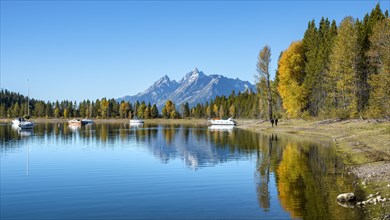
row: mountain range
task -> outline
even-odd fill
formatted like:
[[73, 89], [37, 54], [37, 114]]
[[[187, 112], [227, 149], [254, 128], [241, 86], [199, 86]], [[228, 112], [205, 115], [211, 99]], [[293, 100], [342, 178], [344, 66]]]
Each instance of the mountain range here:
[[189, 102], [188, 103], [190, 107], [195, 105], [198, 103], [204, 103], [217, 96], [225, 95], [229, 96], [234, 89], [237, 94], [239, 91], [243, 92], [252, 89], [254, 92], [256, 87], [247, 81], [243, 81], [237, 78], [235, 79], [225, 77], [221, 75], [207, 75], [195, 68], [194, 70], [188, 73], [179, 81], [172, 80], [166, 75], [161, 78], [144, 91], [132, 96], [125, 96], [117, 99], [118, 102], [123, 101], [136, 102], [136, 101], [148, 103], [154, 104], [154, 102], [161, 111], [167, 100], [172, 100], [178, 108], [183, 103]]

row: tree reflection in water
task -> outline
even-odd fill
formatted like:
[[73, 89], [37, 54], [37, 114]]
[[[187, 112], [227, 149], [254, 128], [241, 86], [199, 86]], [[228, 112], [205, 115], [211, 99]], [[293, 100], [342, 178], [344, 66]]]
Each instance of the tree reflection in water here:
[[257, 166], [258, 170], [258, 182], [257, 189], [259, 205], [266, 211], [270, 208], [270, 193], [269, 189], [270, 185], [270, 174], [274, 173], [277, 190], [277, 195], [281, 205], [285, 210], [289, 212], [292, 218], [318, 219], [357, 219], [364, 218], [364, 213], [359, 209], [353, 209], [347, 210], [337, 205], [335, 199], [340, 192], [351, 192], [356, 191], [351, 183], [351, 179], [345, 177], [344, 172], [343, 165], [336, 155], [335, 149], [327, 143], [321, 145], [308, 140], [298, 140], [285, 135], [281, 138], [273, 134], [268, 137], [268, 144], [265, 143], [265, 138], [260, 138]]

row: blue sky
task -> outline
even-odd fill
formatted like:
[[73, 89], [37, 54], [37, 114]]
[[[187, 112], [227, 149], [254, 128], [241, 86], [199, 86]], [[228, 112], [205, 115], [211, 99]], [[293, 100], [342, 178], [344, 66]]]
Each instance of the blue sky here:
[[[249, 81], [254, 84], [257, 56], [262, 47], [267, 44], [271, 47], [272, 54], [271, 73], [275, 71], [279, 54], [288, 47], [291, 42], [301, 39], [309, 21], [315, 18], [317, 25], [322, 16], [337, 20], [338, 25], [345, 16], [362, 18], [373, 9], [378, 1], [199, 1], [188, 1], [184, 2], [172, 1], [22, 1], [7, 1], [1, 0], [1, 88], [27, 95], [27, 78], [30, 83], [30, 97], [52, 101], [65, 99], [80, 101], [85, 99], [116, 98], [141, 92], [162, 76], [167, 75], [172, 79], [179, 80], [196, 67], [206, 74], [218, 74]], [[381, 6], [383, 11], [389, 8], [389, 1], [382, 1]]]

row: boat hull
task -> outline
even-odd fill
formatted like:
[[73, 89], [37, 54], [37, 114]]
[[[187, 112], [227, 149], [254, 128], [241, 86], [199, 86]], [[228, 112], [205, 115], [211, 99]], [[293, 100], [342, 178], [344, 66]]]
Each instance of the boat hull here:
[[14, 119], [11, 121], [12, 125], [19, 126], [19, 124], [26, 121], [24, 118], [18, 118]]
[[144, 124], [144, 121], [141, 119], [132, 119], [131, 121], [130, 119], [130, 124]]
[[209, 120], [209, 123], [212, 125], [224, 125], [233, 126], [237, 125], [237, 122], [231, 118], [225, 120], [223, 119], [213, 119]]
[[83, 125], [93, 124], [95, 122], [91, 119], [82, 119], [81, 122], [82, 126]]
[[34, 127], [34, 123], [33, 122], [25, 121], [24, 122], [20, 122], [19, 125], [18, 125], [20, 129], [32, 129]]
[[77, 119], [73, 119], [68, 121], [68, 125], [75, 126], [81, 126], [82, 123], [81, 120]]

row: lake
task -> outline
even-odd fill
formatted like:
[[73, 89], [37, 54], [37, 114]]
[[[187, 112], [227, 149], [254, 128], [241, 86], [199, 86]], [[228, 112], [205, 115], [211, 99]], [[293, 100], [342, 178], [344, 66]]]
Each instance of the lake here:
[[146, 124], [141, 127], [132, 127], [128, 124], [114, 123], [102, 123], [84, 126], [79, 128], [69, 127], [65, 124], [44, 123], [36, 125], [33, 131], [17, 131], [9, 125], [0, 125], [1, 191], [0, 197], [1, 219], [290, 219], [365, 219], [365, 214], [359, 209], [346, 208], [337, 204], [336, 198], [339, 193], [354, 191], [351, 177], [346, 172], [340, 158], [337, 157], [335, 148], [331, 143], [316, 141], [291, 135], [269, 134], [260, 134], [236, 128], [232, 129], [210, 128], [206, 126], [170, 125], [160, 125]]

